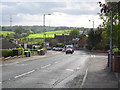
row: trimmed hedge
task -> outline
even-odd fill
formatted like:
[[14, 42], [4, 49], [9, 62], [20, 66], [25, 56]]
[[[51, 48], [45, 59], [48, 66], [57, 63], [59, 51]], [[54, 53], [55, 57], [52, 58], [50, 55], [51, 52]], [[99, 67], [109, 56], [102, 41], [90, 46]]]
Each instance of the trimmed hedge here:
[[1, 55], [0, 57], [4, 57], [15, 56], [24, 55], [24, 49], [22, 48], [18, 48], [16, 49], [0, 49]]

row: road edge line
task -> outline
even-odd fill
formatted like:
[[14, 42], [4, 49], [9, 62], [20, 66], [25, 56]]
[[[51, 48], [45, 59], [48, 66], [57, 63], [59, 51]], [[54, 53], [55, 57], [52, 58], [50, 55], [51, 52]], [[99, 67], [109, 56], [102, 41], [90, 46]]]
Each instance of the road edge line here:
[[83, 78], [82, 82], [80, 86], [80, 88], [82, 88], [84, 84], [87, 77], [88, 71], [88, 67], [85, 72], [85, 74]]

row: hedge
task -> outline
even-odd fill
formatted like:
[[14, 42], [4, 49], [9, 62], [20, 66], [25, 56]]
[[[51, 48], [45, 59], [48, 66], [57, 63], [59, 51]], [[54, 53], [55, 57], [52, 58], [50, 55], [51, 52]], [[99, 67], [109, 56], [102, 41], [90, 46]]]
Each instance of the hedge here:
[[0, 49], [1, 55], [0, 57], [4, 57], [15, 56], [24, 55], [24, 49], [22, 48], [18, 48], [16, 49]]

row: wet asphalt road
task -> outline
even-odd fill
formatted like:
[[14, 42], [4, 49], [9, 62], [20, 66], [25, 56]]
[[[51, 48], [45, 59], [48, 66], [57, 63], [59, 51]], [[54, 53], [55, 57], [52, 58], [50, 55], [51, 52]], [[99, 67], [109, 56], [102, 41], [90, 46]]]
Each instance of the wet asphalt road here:
[[[53, 88], [57, 86], [59, 87], [59, 83], [66, 81], [67, 78], [79, 71], [80, 72], [82, 72], [82, 69], [86, 69], [84, 68], [87, 62], [89, 62], [89, 57], [91, 56], [88, 52], [82, 51], [75, 51], [74, 54], [67, 54], [67, 55], [63, 52], [60, 53], [60, 54], [52, 56], [41, 58], [33, 58], [33, 60], [22, 62], [18, 62], [18, 61], [5, 65], [3, 63], [2, 70], [2, 88]], [[22, 59], [24, 59], [23, 57]]]

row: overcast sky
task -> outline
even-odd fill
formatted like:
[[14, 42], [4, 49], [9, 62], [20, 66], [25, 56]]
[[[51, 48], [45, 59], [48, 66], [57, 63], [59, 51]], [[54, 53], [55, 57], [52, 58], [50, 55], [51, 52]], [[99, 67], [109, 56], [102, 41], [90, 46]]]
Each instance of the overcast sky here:
[[[3, 12], [0, 12], [1, 21], [3, 21], [0, 24], [4, 26], [5, 25], [9, 25], [10, 27], [10, 15], [12, 18], [12, 25], [24, 25], [22, 26], [29, 25], [43, 25], [43, 14], [48, 14], [50, 13], [52, 15], [46, 15], [45, 21], [46, 21], [45, 25], [48, 26], [60, 26], [77, 27], [88, 27], [92, 28], [93, 27], [92, 24], [93, 24], [92, 21], [96, 22], [95, 23], [95, 27], [99, 27], [98, 26], [101, 22], [100, 18], [99, 20], [99, 16], [97, 13], [101, 12], [100, 11], [99, 5], [96, 3], [100, 1], [104, 2], [104, 0], [2, 0], [0, 10]], [[88, 21], [91, 20], [91, 22]]]

